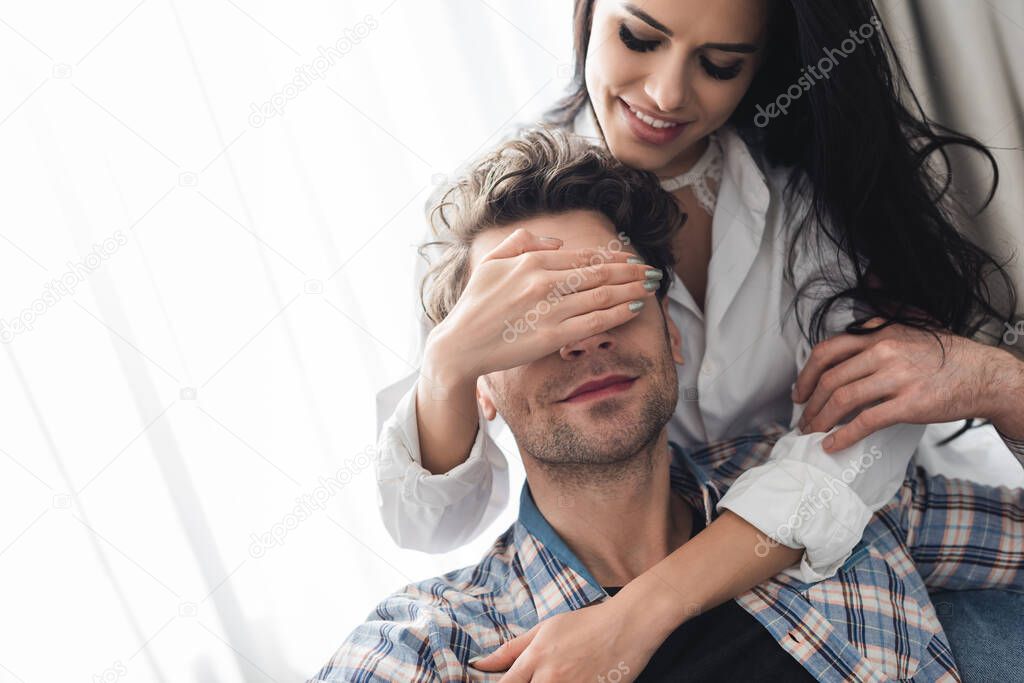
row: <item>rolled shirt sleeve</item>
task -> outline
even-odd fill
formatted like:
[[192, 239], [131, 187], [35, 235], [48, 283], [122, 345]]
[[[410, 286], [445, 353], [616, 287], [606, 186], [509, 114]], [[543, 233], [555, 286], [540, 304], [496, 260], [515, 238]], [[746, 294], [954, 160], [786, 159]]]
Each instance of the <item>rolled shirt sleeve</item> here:
[[[379, 391], [376, 398], [378, 437], [375, 460], [379, 507], [385, 527], [400, 547], [430, 552], [448, 552], [470, 541], [498, 516], [508, 504], [508, 465], [490, 432], [501, 425], [490, 425], [480, 413], [478, 432], [467, 460], [446, 473], [435, 475], [422, 467], [415, 401], [418, 372], [413, 372], [401, 380]], [[417, 362], [422, 362], [423, 350], [434, 323], [426, 316], [417, 295]], [[428, 260], [417, 254], [414, 275], [416, 291], [428, 272]], [[441, 254], [443, 246], [431, 243], [424, 253], [431, 261]], [[419, 243], [426, 244], [435, 238], [428, 230]], [[439, 199], [436, 193], [427, 203], [427, 209]]]
[[445, 552], [460, 546], [471, 540], [493, 521], [508, 504], [509, 490], [507, 460], [489, 433], [489, 423], [478, 411], [479, 427], [468, 458], [445, 474], [432, 474], [421, 465], [416, 408], [416, 373], [382, 391], [378, 398], [378, 411], [385, 407], [380, 403], [404, 389], [404, 393], [380, 430], [375, 457], [375, 466], [378, 489], [378, 503], [385, 526], [396, 543], [402, 547], [429, 552]]
[[831, 577], [845, 561], [861, 538], [873, 513], [888, 503], [901, 485], [910, 459], [924, 433], [924, 426], [900, 424], [881, 430], [846, 449], [833, 454], [826, 453], [820, 445], [826, 433], [803, 434], [798, 430], [790, 431], [776, 442], [768, 461], [741, 474], [719, 502], [719, 509], [729, 509], [757, 528], [775, 543], [805, 550], [799, 564], [783, 572], [808, 584]]

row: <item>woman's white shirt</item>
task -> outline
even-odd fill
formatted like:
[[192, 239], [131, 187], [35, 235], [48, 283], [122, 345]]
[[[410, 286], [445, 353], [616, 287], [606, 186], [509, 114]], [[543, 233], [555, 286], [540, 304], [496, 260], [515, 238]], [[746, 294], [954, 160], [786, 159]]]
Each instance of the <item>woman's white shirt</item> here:
[[[674, 277], [668, 294], [670, 315], [681, 331], [685, 364], [678, 366], [679, 402], [668, 426], [669, 438], [681, 444], [706, 443], [752, 433], [767, 422], [783, 422], [795, 427], [802, 409], [790, 400], [791, 385], [810, 355], [810, 347], [797, 326], [796, 308], [805, 322], [827, 288], [816, 285], [793, 306], [797, 286], [818, 281], [828, 263], [831, 281], [850, 273], [835, 249], [825, 258], [812, 247], [812, 230], [795, 245], [793, 281], [785, 273], [791, 234], [801, 207], [783, 206], [784, 169], [763, 170], [739, 135], [727, 125], [718, 132], [724, 153], [723, 171], [712, 223], [712, 252], [703, 314], [681, 281]], [[721, 500], [719, 507], [732, 510], [776, 542], [806, 549], [799, 566], [786, 571], [800, 580], [815, 581], [832, 575], [851, 553], [872, 513], [887, 503], [896, 492], [925, 428], [917, 425], [897, 425], [875, 433], [842, 453], [829, 455], [819, 446], [826, 434], [803, 434], [795, 428], [776, 443], [769, 461], [742, 474]], [[448, 551], [469, 541], [496, 518], [509, 501], [507, 457], [520, 457], [508, 429], [500, 417], [489, 423], [483, 417], [468, 459], [446, 474], [433, 475], [421, 467], [415, 404], [415, 373], [377, 394], [379, 436], [376, 465], [382, 515], [386, 528], [400, 546], [433, 552]], [[830, 333], [841, 332], [855, 316], [850, 303], [835, 306], [825, 325]], [[602, 144], [590, 106], [575, 120], [574, 131]], [[420, 346], [421, 352], [431, 324], [421, 315]], [[417, 284], [426, 268], [418, 258]]]

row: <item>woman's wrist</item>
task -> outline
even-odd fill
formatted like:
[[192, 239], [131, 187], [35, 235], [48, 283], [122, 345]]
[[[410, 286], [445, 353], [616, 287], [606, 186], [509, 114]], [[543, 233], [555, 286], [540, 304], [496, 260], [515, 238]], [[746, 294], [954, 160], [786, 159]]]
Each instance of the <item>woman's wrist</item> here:
[[659, 578], [655, 569], [650, 569], [629, 582], [612, 599], [620, 610], [624, 620], [642, 640], [660, 644], [677, 628], [702, 610], [702, 606], [686, 598], [669, 582]]
[[476, 377], [466, 374], [458, 362], [452, 363], [454, 354], [445, 348], [443, 335], [434, 335], [436, 327], [427, 341], [416, 390], [416, 410], [420, 463], [424, 469], [435, 475], [446, 473], [463, 462], [470, 456], [477, 433], [479, 421], [475, 391]]
[[443, 323], [431, 330], [425, 345], [421, 374], [426, 377], [433, 388], [433, 393], [465, 392], [467, 389], [472, 393], [476, 383], [477, 376], [471, 369], [471, 360], [468, 355], [452, 347], [451, 341], [452, 337], [443, 327]]

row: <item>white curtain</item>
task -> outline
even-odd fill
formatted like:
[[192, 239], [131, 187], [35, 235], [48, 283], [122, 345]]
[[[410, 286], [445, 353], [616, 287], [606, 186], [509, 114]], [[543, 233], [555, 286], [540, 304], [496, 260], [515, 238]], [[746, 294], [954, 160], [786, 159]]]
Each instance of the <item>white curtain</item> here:
[[[6, 3], [0, 10], [0, 52], [7, 78], [0, 92], [0, 274], [0, 425], [0, 680], [293, 681], [312, 674], [381, 597], [405, 583], [473, 562], [510, 519], [511, 510], [474, 544], [444, 557], [397, 550], [379, 523], [368, 453], [375, 439], [374, 392], [414, 369], [413, 246], [423, 234], [422, 204], [433, 186], [517, 121], [531, 121], [564, 90], [569, 72], [571, 3], [542, 0], [357, 0], [298, 4], [230, 0], [111, 0], [101, 3]], [[892, 9], [908, 26], [937, 33], [908, 33], [907, 49], [934, 55], [916, 75], [942, 92], [947, 119], [995, 145], [1021, 147], [1021, 5], [1014, 0], [929, 0]], [[986, 225], [986, 239], [1020, 239], [1020, 152], [1004, 152], [1004, 213]]]
[[[1024, 3], [1019, 0], [878, 0], [878, 5], [914, 87], [929, 115], [940, 123], [970, 135], [989, 146], [999, 165], [1000, 179], [998, 192], [990, 207], [965, 226], [965, 234], [1004, 260], [1016, 253], [1016, 258], [1008, 267], [1024, 299]], [[951, 154], [959, 193], [967, 205], [977, 209], [987, 194], [992, 175], [991, 167], [979, 154], [960, 151]], [[1003, 339], [1024, 352], [1024, 312], [1014, 324], [1002, 330]], [[1024, 300], [1017, 309], [1024, 311]]]
[[537, 0], [365, 0], [298, 4], [229, 0], [131, 0], [99, 3], [6, 3], [0, 11], [0, 53], [8, 76], [0, 93], [0, 162], [4, 219], [0, 227], [0, 410], [0, 680], [294, 681], [312, 675], [379, 599], [403, 584], [472, 562], [509, 521], [511, 511], [474, 545], [440, 558], [396, 549], [379, 521], [369, 453], [375, 438], [374, 392], [414, 369], [413, 246], [424, 232], [423, 207], [431, 188], [515, 121], [532, 121], [566, 86], [570, 53], [571, 5]]

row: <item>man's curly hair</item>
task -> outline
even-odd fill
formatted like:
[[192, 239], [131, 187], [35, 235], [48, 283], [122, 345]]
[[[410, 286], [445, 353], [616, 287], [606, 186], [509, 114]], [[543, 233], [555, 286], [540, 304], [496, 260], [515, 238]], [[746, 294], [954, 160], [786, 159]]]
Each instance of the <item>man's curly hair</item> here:
[[544, 127], [526, 130], [479, 159], [462, 178], [446, 189], [430, 210], [429, 219], [436, 239], [419, 247], [424, 258], [429, 247], [439, 245], [444, 247], [442, 256], [431, 264], [421, 286], [421, 297], [426, 314], [437, 325], [451, 312], [469, 279], [470, 248], [476, 236], [488, 228], [508, 226], [537, 216], [589, 209], [607, 216], [618, 233], [623, 233], [646, 264], [664, 272], [657, 295], [659, 301], [666, 294], [674, 264], [670, 240], [687, 218], [670, 194], [664, 191], [654, 173], [633, 169], [618, 161], [607, 149], [561, 129]]

